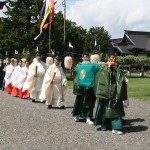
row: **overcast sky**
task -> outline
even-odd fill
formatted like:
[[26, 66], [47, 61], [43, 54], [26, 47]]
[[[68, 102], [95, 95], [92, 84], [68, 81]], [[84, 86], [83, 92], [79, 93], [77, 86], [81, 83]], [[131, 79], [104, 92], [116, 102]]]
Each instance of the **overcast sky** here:
[[[124, 29], [127, 30], [149, 31], [150, 31], [150, 0], [66, 0], [67, 2], [67, 19], [74, 21], [78, 24], [76, 25], [80, 25], [83, 27], [88, 29], [93, 26], [94, 27], [99, 27], [104, 26], [105, 30], [107, 30], [112, 37], [113, 38], [118, 38], [122, 37], [124, 33]], [[57, 1], [55, 8], [57, 8], [56, 11], [57, 13], [59, 10], [63, 10], [63, 6], [60, 4], [64, 1], [62, 0], [54, 0]], [[2, 15], [2, 11], [0, 11], [0, 15]]]

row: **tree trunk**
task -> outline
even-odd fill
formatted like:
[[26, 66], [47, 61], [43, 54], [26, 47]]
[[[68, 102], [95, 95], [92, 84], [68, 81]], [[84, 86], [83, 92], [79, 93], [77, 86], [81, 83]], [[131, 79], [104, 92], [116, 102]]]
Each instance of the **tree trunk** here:
[[142, 64], [141, 67], [141, 74], [142, 72], [141, 77], [144, 77], [144, 64]]
[[129, 75], [131, 78], [131, 65], [129, 65]]

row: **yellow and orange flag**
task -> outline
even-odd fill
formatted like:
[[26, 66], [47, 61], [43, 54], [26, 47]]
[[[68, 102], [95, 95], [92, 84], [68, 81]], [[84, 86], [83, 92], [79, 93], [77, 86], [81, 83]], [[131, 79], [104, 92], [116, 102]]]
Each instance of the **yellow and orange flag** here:
[[[40, 25], [40, 33], [42, 33], [42, 29], [45, 28], [47, 28], [50, 23], [51, 25], [54, 14], [54, 0], [44, 0], [45, 6], [45, 10], [44, 17]], [[47, 19], [49, 15], [49, 22], [45, 24], [45, 23]]]

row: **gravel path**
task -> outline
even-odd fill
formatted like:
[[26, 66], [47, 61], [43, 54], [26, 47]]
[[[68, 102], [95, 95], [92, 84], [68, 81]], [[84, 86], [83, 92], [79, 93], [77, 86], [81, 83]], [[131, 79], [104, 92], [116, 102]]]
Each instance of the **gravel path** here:
[[0, 150], [142, 150], [150, 150], [150, 128], [149, 130], [150, 122], [150, 102], [135, 100], [130, 100], [130, 106], [126, 110], [126, 118], [128, 121], [128, 125], [124, 126], [124, 130], [125, 134], [121, 135], [115, 135], [110, 132], [112, 131], [96, 131], [97, 126], [89, 125], [85, 124], [84, 120], [78, 123], [74, 122], [74, 120], [71, 114], [74, 101], [75, 97], [70, 89], [68, 91], [65, 104], [67, 108], [63, 110], [54, 109], [48, 110], [46, 105], [39, 103], [33, 103], [29, 100], [23, 100], [19, 98], [13, 97], [6, 93], [7, 92], [0, 91]]

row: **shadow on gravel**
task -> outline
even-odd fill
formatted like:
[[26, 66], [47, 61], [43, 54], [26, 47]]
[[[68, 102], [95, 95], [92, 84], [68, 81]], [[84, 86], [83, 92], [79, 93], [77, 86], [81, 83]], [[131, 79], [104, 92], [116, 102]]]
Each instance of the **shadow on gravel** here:
[[[62, 110], [69, 109], [73, 109], [73, 106], [64, 106], [66, 107]], [[55, 106], [51, 106], [53, 107], [49, 109], [59, 109], [59, 108]]]
[[73, 109], [73, 106], [67, 106], [64, 108], [69, 109]]
[[[35, 104], [33, 103], [38, 103], [45, 104], [45, 102], [36, 101], [31, 103]], [[31, 101], [32, 101], [32, 100], [31, 99]]]
[[[84, 118], [80, 118], [79, 124], [80, 123], [85, 123], [86, 121], [86, 119]], [[95, 122], [95, 120], [93, 119], [90, 120], [93, 122]]]
[[147, 126], [137, 125], [139, 126], [129, 126], [123, 127], [123, 130], [125, 133], [138, 132], [146, 131], [148, 128]]
[[82, 119], [84, 118], [80, 119], [79, 123], [85, 123], [86, 121], [86, 119]]
[[143, 122], [146, 120], [144, 119], [138, 118], [136, 119], [131, 119], [127, 120], [127, 124], [125, 126], [124, 124], [123, 131], [126, 133], [135, 132], [139, 132], [146, 131], [148, 128], [148, 126], [138, 125], [136, 127], [134, 122]]
[[145, 120], [146, 119], [137, 118], [135, 119], [129, 119], [127, 120], [127, 124], [130, 124], [134, 122], [144, 122]]

